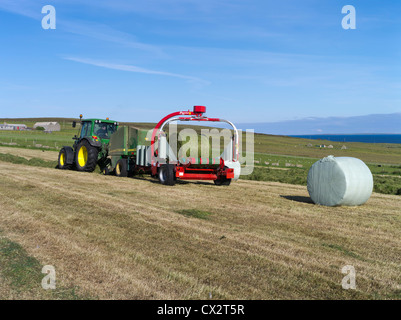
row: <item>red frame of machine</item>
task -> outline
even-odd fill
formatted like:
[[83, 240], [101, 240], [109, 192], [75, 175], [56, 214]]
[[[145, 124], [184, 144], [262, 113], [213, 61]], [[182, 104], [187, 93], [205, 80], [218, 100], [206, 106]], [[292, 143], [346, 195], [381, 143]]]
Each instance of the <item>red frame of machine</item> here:
[[[207, 163], [202, 164], [202, 158], [200, 158], [200, 165], [204, 165], [204, 168], [200, 168], [191, 166], [191, 162], [184, 164], [179, 162], [175, 164], [176, 166], [176, 178], [187, 180], [215, 180], [224, 177], [228, 179], [234, 178], [234, 169], [225, 167], [224, 160], [220, 158], [219, 168], [207, 168]], [[198, 121], [221, 122], [227, 122], [233, 125], [228, 121], [217, 118], [209, 118], [202, 115], [206, 112], [206, 106], [194, 106], [193, 111], [180, 111], [172, 113], [160, 120], [153, 130], [151, 140], [151, 173], [153, 176], [157, 175], [158, 169], [162, 163], [160, 163], [155, 155], [155, 138], [158, 130], [169, 120], [177, 116], [187, 116], [185, 117], [179, 117], [174, 120], [187, 121]], [[233, 158], [236, 162], [238, 159], [238, 141], [236, 141], [237, 137], [235, 136], [233, 152]], [[160, 142], [160, 135], [159, 140]]]

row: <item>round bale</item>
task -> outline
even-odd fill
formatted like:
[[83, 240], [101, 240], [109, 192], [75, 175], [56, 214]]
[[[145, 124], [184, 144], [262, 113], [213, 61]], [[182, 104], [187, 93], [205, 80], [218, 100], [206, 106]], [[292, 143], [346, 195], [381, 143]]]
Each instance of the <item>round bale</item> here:
[[329, 156], [320, 160], [313, 164], [308, 173], [307, 182], [307, 188], [312, 201], [316, 204], [328, 206], [339, 206], [343, 205], [350, 206], [356, 206], [364, 204], [371, 196], [373, 188], [373, 177], [371, 172], [364, 162], [359, 159], [350, 157], [339, 157]]

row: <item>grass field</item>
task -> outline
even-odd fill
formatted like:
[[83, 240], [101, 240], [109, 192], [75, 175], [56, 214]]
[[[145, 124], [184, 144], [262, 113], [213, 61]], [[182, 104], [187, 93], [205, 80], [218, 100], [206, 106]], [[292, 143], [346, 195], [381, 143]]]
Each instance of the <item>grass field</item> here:
[[[0, 297], [4, 299], [19, 297], [38, 299], [54, 298], [77, 299], [83, 298], [104, 299], [209, 299], [310, 299], [401, 299], [400, 259], [401, 251], [401, 230], [400, 197], [374, 194], [365, 206], [325, 208], [311, 203], [305, 187], [271, 182], [241, 181], [230, 186], [218, 188], [209, 183], [180, 183], [173, 188], [163, 186], [149, 178], [122, 178], [0, 162], [0, 203], [2, 210], [0, 220], [2, 257], [0, 261]], [[50, 293], [40, 288], [40, 270], [42, 265], [53, 265], [56, 269], [58, 291]], [[356, 270], [357, 290], [343, 290], [341, 267], [352, 264]], [[23, 261], [3, 257], [5, 252], [10, 252], [10, 246]]]
[[[365, 205], [358, 207], [325, 207], [312, 204], [305, 186], [308, 169], [318, 159], [330, 154], [358, 157], [367, 162], [374, 176], [375, 190], [384, 193], [397, 193], [401, 186], [400, 168], [401, 158], [400, 147], [392, 145], [347, 143], [347, 151], [335, 144], [333, 149], [316, 148], [319, 142], [278, 136], [256, 135], [255, 152], [255, 169], [252, 175], [227, 187], [217, 187], [210, 183], [194, 183], [182, 182], [173, 187], [165, 187], [149, 177], [120, 178], [98, 174], [56, 170], [58, 149], [50, 146], [71, 143], [71, 136], [77, 132], [66, 121], [60, 133], [45, 134], [41, 132], [0, 132], [0, 195], [0, 299], [291, 299], [401, 299], [401, 232], [401, 196], [375, 193]], [[57, 290], [45, 290], [41, 288], [43, 265], [54, 265], [57, 276]], [[345, 275], [340, 272], [344, 265], [353, 265], [356, 271], [356, 290], [344, 290], [340, 284]], [[29, 134], [41, 144], [41, 148], [31, 143]], [[8, 145], [11, 138], [16, 144]]]
[[[307, 173], [311, 165], [319, 159], [329, 155], [355, 157], [364, 161], [368, 166], [374, 176], [374, 191], [387, 194], [401, 195], [401, 145], [395, 144], [344, 143], [296, 138], [261, 134], [255, 134], [254, 154], [255, 162], [255, 168], [253, 174], [249, 176], [243, 176], [243, 179], [247, 179], [259, 181], [272, 181], [302, 185], [306, 184]], [[78, 128], [71, 128], [72, 121], [79, 119], [49, 118], [37, 118], [33, 119], [0, 119], [0, 122], [15, 123], [23, 123], [32, 128], [34, 123], [40, 121], [56, 121], [60, 123], [62, 128], [61, 132], [46, 133], [38, 131], [0, 131], [0, 146], [6, 147], [0, 149], [0, 153], [5, 153], [21, 157], [19, 147], [34, 150], [41, 150], [43, 154], [36, 154], [36, 158], [44, 159], [44, 155], [51, 155], [52, 158], [46, 157], [46, 161], [57, 161], [57, 153], [51, 153], [52, 150], [58, 152], [61, 146], [67, 145], [71, 146], [73, 142], [72, 137], [78, 133]], [[154, 123], [119, 123], [123, 125], [131, 125], [148, 130], [153, 127]], [[15, 158], [11, 159], [2, 155], [3, 161], [27, 163]], [[333, 145], [333, 148], [321, 148], [317, 146], [322, 145]], [[198, 130], [203, 127], [191, 126]], [[30, 158], [35, 158], [32, 152]], [[343, 149], [344, 144], [348, 149]], [[37, 162], [35, 159], [30, 162]]]

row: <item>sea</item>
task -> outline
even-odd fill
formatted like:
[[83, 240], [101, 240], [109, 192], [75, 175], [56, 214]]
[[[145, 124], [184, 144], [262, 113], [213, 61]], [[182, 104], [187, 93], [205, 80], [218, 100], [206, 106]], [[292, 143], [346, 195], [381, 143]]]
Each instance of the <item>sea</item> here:
[[388, 143], [401, 144], [401, 134], [318, 134], [316, 135], [290, 135], [291, 137], [295, 137], [307, 139], [322, 140], [327, 140], [335, 142], [353, 142], [376, 143]]

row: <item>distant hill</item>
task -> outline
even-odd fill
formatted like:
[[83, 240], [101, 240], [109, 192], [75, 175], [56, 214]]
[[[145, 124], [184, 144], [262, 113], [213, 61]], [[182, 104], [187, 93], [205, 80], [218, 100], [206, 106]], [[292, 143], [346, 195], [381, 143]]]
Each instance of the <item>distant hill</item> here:
[[[392, 114], [374, 114], [361, 116], [347, 117], [337, 117], [319, 118], [313, 117], [297, 120], [292, 120], [277, 122], [243, 123], [236, 123], [237, 129], [254, 129], [256, 133], [260, 133], [276, 135], [297, 135], [330, 134], [371, 134], [376, 133], [401, 134], [401, 113], [394, 113]], [[61, 123], [69, 123], [73, 121], [80, 121], [76, 118], [0, 118], [0, 123], [7, 122], [11, 123], [16, 122], [20, 123], [29, 122], [54, 121]], [[150, 129], [154, 127], [156, 123], [138, 123], [120, 122], [121, 125], [133, 125], [145, 129]]]
[[310, 118], [268, 123], [247, 123], [237, 124], [237, 127], [244, 130], [247, 129], [253, 129], [256, 131], [254, 132], [278, 135], [295, 135], [318, 134], [354, 134], [358, 133], [362, 134], [377, 133], [401, 133], [401, 113], [395, 113], [391, 114], [374, 114], [361, 116], [347, 117]]

